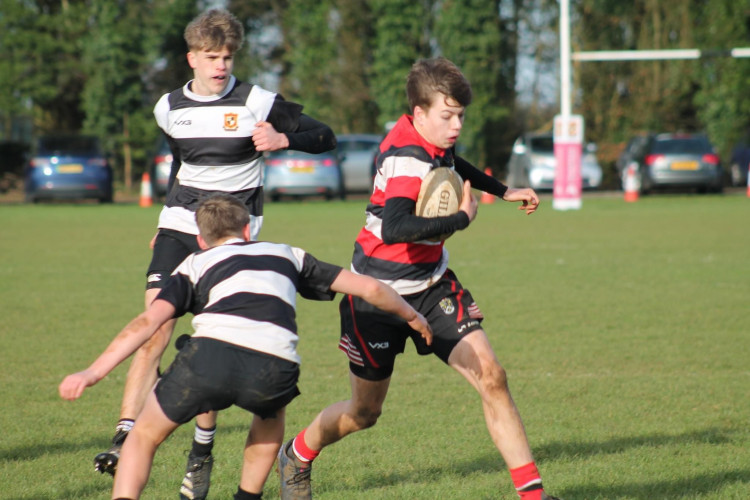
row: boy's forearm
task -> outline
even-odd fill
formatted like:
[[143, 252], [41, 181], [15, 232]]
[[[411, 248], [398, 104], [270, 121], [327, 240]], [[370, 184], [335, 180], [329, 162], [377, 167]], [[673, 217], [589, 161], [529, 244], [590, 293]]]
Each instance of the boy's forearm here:
[[146, 342], [157, 328], [150, 324], [146, 318], [144, 312], [128, 324], [112, 341], [102, 354], [89, 366], [88, 371], [95, 375], [99, 381], [108, 374], [116, 367], [130, 356], [142, 345]]

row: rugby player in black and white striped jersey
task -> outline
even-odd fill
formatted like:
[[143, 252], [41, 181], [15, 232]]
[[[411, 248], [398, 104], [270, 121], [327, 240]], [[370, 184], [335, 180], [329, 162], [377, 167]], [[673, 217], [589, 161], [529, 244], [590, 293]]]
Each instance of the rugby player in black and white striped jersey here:
[[[228, 11], [213, 8], [194, 19], [184, 31], [189, 51], [186, 58], [195, 76], [181, 88], [163, 95], [154, 108], [156, 122], [167, 138], [174, 157], [169, 191], [158, 224], [158, 233], [152, 241], [153, 255], [147, 273], [145, 300], [146, 307], [154, 300], [166, 279], [182, 260], [198, 249], [196, 238], [198, 231], [194, 213], [200, 201], [214, 192], [231, 193], [242, 201], [250, 215], [251, 239], [257, 239], [263, 219], [262, 152], [289, 148], [319, 154], [335, 148], [336, 138], [330, 127], [302, 113], [302, 105], [285, 100], [278, 94], [239, 80], [232, 74], [234, 54], [242, 44], [244, 33], [241, 23]], [[127, 378], [118, 422], [112, 447], [95, 458], [95, 470], [115, 474], [120, 447], [158, 376], [159, 363], [175, 324], [169, 322], [133, 358]], [[216, 415], [203, 415], [196, 420], [196, 433], [188, 463], [188, 471], [210, 465]], [[204, 491], [190, 491], [185, 498], [198, 499], [205, 497]], [[186, 477], [186, 489], [197, 490], [189, 482], [196, 482]]]
[[207, 411], [217, 411], [236, 404], [254, 414], [244, 454], [244, 463], [236, 500], [259, 499], [283, 439], [285, 406], [299, 394], [297, 386], [300, 359], [297, 353], [296, 293], [311, 300], [332, 300], [336, 292], [356, 296], [385, 311], [401, 317], [430, 345], [432, 333], [426, 319], [391, 288], [377, 280], [316, 259], [301, 249], [274, 243], [250, 241], [250, 220], [244, 205], [230, 194], [217, 194], [201, 202], [196, 214], [200, 232], [198, 240], [203, 250], [191, 255], [177, 267], [148, 309], [130, 322], [88, 368], [65, 378], [59, 386], [60, 396], [71, 401], [80, 397], [86, 387], [94, 385], [137, 350], [167, 322], [190, 312], [195, 332], [157, 383], [123, 446], [112, 493], [114, 499], [138, 499], [147, 482], [156, 449], [178, 426]]

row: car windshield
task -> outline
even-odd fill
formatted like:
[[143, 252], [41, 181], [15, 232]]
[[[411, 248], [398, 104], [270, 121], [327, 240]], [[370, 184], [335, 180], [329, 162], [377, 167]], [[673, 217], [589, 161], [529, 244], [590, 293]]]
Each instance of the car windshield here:
[[553, 138], [550, 136], [546, 136], [542, 137], [534, 137], [529, 139], [529, 144], [533, 152], [546, 152], [550, 153], [554, 151], [553, 144]]
[[98, 153], [99, 149], [98, 141], [95, 137], [75, 136], [60, 136], [58, 137], [43, 137], [39, 139], [38, 148], [38, 153], [44, 155], [75, 154], [87, 154]]
[[337, 146], [339, 150], [345, 153], [362, 151], [366, 152], [375, 151], [379, 145], [377, 142], [360, 140], [347, 140], [345, 141], [339, 141]]
[[655, 154], [703, 154], [712, 152], [710, 144], [703, 138], [671, 138], [669, 139], [657, 139], [654, 143], [652, 151]]

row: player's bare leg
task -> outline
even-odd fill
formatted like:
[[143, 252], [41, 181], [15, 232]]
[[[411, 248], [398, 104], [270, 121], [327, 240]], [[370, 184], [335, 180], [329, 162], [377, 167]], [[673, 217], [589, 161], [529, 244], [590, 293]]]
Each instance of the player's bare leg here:
[[390, 377], [380, 381], [371, 381], [360, 378], [350, 372], [351, 398], [331, 405], [319, 413], [308, 428], [305, 434], [305, 442], [309, 448], [319, 451], [324, 447], [334, 443], [349, 434], [374, 426], [382, 412], [382, 408], [389, 387]]
[[505, 371], [497, 360], [484, 331], [477, 330], [464, 337], [452, 351], [448, 361], [450, 365], [465, 377], [480, 394], [487, 426], [494, 443], [505, 461], [512, 480], [521, 500], [560, 500], [545, 494], [543, 487], [541, 477], [534, 461], [520, 415], [510, 393]]
[[382, 406], [388, 391], [390, 377], [380, 381], [371, 381], [360, 378], [350, 372], [351, 399], [334, 403], [319, 413], [310, 425], [295, 438], [282, 446], [278, 456], [279, 460], [280, 490], [282, 500], [304, 500], [312, 498], [310, 479], [312, 461], [324, 447], [334, 443], [350, 434], [374, 426], [382, 411]]
[[138, 499], [148, 480], [154, 455], [158, 446], [179, 426], [166, 416], [157, 402], [155, 394], [151, 392], [139, 417], [123, 446], [118, 468], [114, 481], [112, 493], [112, 498], [129, 498]]
[[[115, 475], [122, 445], [135, 419], [142, 409], [148, 396], [157, 380], [161, 357], [169, 342], [176, 321], [172, 320], [164, 324], [134, 355], [129, 368], [126, 380], [120, 412], [120, 418], [112, 442], [112, 446], [107, 450], [97, 455], [94, 460], [95, 470], [104, 473]], [[155, 289], [148, 289], [145, 295], [145, 302], [147, 306], [151, 303], [161, 290]]]
[[284, 434], [285, 410], [281, 409], [276, 416], [264, 419], [255, 415], [246, 441], [240, 486], [242, 490], [251, 493], [258, 494], [262, 492], [265, 483], [276, 459], [277, 454], [282, 443]]
[[486, 424], [492, 439], [509, 468], [517, 467], [533, 461], [525, 430], [520, 415], [510, 394], [505, 371], [499, 363], [483, 330], [477, 330], [464, 337], [454, 348], [449, 357], [448, 364], [463, 375], [479, 393], [482, 401]]

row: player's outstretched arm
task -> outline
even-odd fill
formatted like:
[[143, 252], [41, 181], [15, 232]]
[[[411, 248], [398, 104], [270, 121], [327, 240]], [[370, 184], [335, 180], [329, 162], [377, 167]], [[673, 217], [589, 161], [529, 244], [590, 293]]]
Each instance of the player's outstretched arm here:
[[164, 300], [156, 299], [147, 310], [136, 317], [116, 336], [106, 349], [87, 369], [67, 376], [59, 386], [59, 393], [62, 398], [68, 400], [74, 400], [80, 397], [84, 389], [95, 384], [131, 355], [153, 335], [161, 325], [174, 316], [175, 309], [172, 304]]
[[509, 188], [503, 196], [503, 200], [510, 202], [522, 202], [522, 205], [517, 208], [520, 210], [524, 210], [528, 216], [536, 211], [540, 203], [539, 198], [535, 191], [529, 188], [521, 188], [519, 189]]
[[395, 314], [407, 321], [410, 327], [421, 334], [429, 346], [432, 341], [432, 331], [425, 318], [412, 307], [394, 290], [389, 286], [371, 277], [355, 274], [343, 268], [331, 285], [331, 291], [357, 296], [377, 307], [387, 312]]

